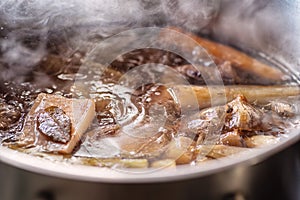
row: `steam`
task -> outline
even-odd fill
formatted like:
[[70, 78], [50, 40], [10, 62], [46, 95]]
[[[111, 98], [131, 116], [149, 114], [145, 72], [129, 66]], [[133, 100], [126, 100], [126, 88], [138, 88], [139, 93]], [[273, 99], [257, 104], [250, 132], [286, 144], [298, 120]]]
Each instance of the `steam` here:
[[[66, 1], [58, 0], [1, 0], [0, 7], [0, 80], [20, 80], [20, 75], [28, 74], [47, 54], [47, 47], [51, 44], [65, 44], [68, 50], [64, 53], [73, 52], [79, 49], [87, 51], [101, 39], [131, 28], [151, 26], [179, 26], [194, 32], [201, 32], [205, 27], [210, 27], [215, 37], [229, 43], [241, 47], [248, 47], [266, 52], [271, 54], [278, 55], [277, 51], [281, 51], [283, 46], [290, 48], [299, 55], [298, 38], [299, 27], [297, 22], [291, 20], [300, 18], [290, 16], [299, 16], [295, 6], [298, 1], [287, 3], [289, 1], [266, 1], [252, 0], [246, 1], [214, 0], [130, 0], [70, 0]], [[291, 59], [295, 63], [300, 63], [299, 56], [295, 56]]]
[[285, 45], [280, 43], [284, 41], [291, 35], [290, 34], [291, 27], [287, 26], [294, 26], [294, 23], [288, 25], [287, 21], [289, 20], [284, 12], [286, 4], [279, 1], [272, 1], [268, 0], [262, 1], [258, 0], [238, 1], [223, 0], [221, 6], [219, 17], [213, 26], [213, 35], [220, 40], [226, 43], [233, 44], [241, 48], [248, 50], [252, 49], [261, 50], [274, 53], [274, 51]]
[[[88, 0], [84, 1], [80, 0], [71, 0], [67, 1], [55, 0], [2, 0], [0, 3], [0, 68], [1, 72], [0, 79], [12, 79], [31, 71], [34, 66], [47, 54], [46, 48], [50, 41], [59, 41], [59, 43], [65, 43], [72, 51], [80, 48], [87, 49], [91, 47], [96, 40], [115, 34], [123, 30], [139, 27], [175, 25], [184, 27], [193, 30], [198, 30], [207, 25], [210, 20], [216, 16], [219, 0], [204, 0], [200, 1], [196, 0], [186, 1], [155, 0], [151, 1], [141, 0]], [[36, 44], [29, 44], [25, 42], [34, 40]]]
[[296, 75], [293, 75], [296, 80], [299, 80], [300, 74], [300, 42], [299, 38], [300, 26], [299, 0], [295, 1], [265, 0], [266, 1], [256, 0], [241, 1], [223, 0], [221, 2], [220, 11], [217, 18], [212, 25], [212, 36], [225, 43], [236, 46], [248, 52], [256, 54], [262, 52], [263, 52], [262, 56], [268, 55], [267, 59], [276, 61], [276, 66], [278, 66], [288, 73], [292, 72]]

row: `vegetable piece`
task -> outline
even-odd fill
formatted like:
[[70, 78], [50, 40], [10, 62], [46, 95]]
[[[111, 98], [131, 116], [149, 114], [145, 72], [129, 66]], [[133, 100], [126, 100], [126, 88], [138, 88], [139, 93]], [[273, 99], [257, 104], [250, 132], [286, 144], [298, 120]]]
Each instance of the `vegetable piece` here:
[[190, 108], [191, 106], [195, 106], [193, 95], [194, 92], [195, 97], [198, 102], [198, 106], [193, 109], [206, 108], [212, 106], [213, 101], [213, 106], [220, 105], [224, 104], [232, 100], [236, 97], [240, 95], [246, 96], [247, 101], [251, 103], [255, 102], [259, 104], [261, 103], [263, 104], [267, 103], [272, 100], [278, 98], [292, 96], [300, 96], [300, 86], [263, 86], [247, 85], [225, 86], [212, 86], [208, 87], [204, 86], [189, 86], [179, 85], [171, 87], [175, 93], [179, 97], [181, 108]]
[[202, 159], [203, 155], [202, 153], [203, 151], [206, 155], [206, 157], [208, 157], [216, 159], [224, 157], [229, 156], [245, 151], [251, 151], [251, 149], [247, 148], [236, 147], [232, 146], [222, 145], [199, 145], [197, 148], [197, 153], [202, 156], [200, 156]]
[[117, 164], [118, 167], [131, 168], [148, 168], [148, 166], [149, 164], [147, 159], [123, 159], [119, 161], [121, 162]]
[[190, 163], [193, 159], [194, 158], [193, 153], [193, 147], [195, 144], [195, 142], [191, 139], [187, 137], [183, 137], [179, 136], [181, 137], [176, 138], [172, 141], [170, 143], [165, 153], [165, 157], [168, 158], [176, 160], [176, 164], [186, 164]]
[[[24, 124], [23, 133], [20, 139], [16, 144], [21, 147], [37, 147], [44, 151], [67, 154], [71, 153], [85, 131], [91, 123], [95, 115], [95, 106], [93, 101], [88, 99], [70, 99], [60, 96], [41, 93], [36, 99], [34, 104], [26, 117]], [[60, 131], [60, 133], [55, 133], [56, 131]], [[70, 125], [70, 133], [68, 131]], [[68, 136], [69, 133], [70, 139]]]
[[279, 142], [279, 138], [272, 135], [256, 135], [251, 137], [245, 138], [245, 141], [247, 146], [252, 148], [257, 147], [262, 147], [270, 145], [273, 145]]
[[172, 168], [176, 167], [176, 161], [172, 159], [164, 159], [162, 160], [158, 160], [153, 162], [151, 165], [152, 168], [166, 168], [164, 167]]
[[108, 167], [127, 168], [147, 168], [149, 165], [149, 163], [147, 159], [124, 159], [113, 157], [115, 158], [96, 158], [90, 157], [92, 158], [82, 157], [77, 157], [74, 159], [70, 160], [71, 163], [76, 164], [81, 164], [93, 166]]
[[[197, 47], [192, 43], [181, 43], [186, 40], [179, 39], [182, 37], [178, 32], [183, 34], [188, 37], [189, 37], [205, 49], [206, 49], [208, 53], [212, 55], [217, 59], [224, 61], [229, 61], [235, 66], [241, 69], [251, 73], [259, 76], [263, 78], [275, 81], [281, 81], [287, 78], [285, 74], [280, 71], [280, 70], [267, 65], [239, 51], [227, 46], [202, 38], [191, 33], [187, 33], [180, 29], [176, 28], [171, 28], [171, 30], [175, 31], [173, 35], [169, 28], [169, 30], [163, 30], [160, 34], [160, 40], [164, 43], [169, 43], [173, 45], [176, 45], [188, 52], [192, 52]], [[181, 42], [177, 44], [176, 41]]]

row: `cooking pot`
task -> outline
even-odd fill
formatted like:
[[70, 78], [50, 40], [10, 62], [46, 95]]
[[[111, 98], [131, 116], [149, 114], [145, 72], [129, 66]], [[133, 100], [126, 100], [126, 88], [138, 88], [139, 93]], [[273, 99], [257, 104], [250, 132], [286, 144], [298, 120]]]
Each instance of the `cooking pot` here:
[[[87, 166], [65, 164], [43, 159], [11, 150], [0, 146], [0, 199], [6, 200], [15, 199], [42, 199], [73, 200], [86, 198], [91, 199], [187, 199], [264, 199], [268, 198], [283, 199], [300, 199], [300, 193], [300, 159], [299, 148], [300, 130], [293, 129], [288, 137], [282, 139], [280, 143], [264, 148], [255, 150], [250, 154], [242, 154], [236, 157], [210, 161], [199, 166], [183, 165], [173, 169], [144, 172], [128, 171], [124, 172], [112, 169]], [[263, 2], [258, 0], [242, 1], [223, 0], [221, 1], [190, 1], [190, 7], [180, 7], [182, 1], [166, 1], [167, 3], [153, 0], [151, 13], [148, 9], [143, 10], [146, 14], [134, 23], [130, 23], [134, 14], [133, 10], [128, 10], [128, 14], [123, 16], [116, 16], [116, 19], [128, 20], [128, 23], [111, 23], [113, 28], [106, 32], [107, 36], [129, 28], [148, 26], [155, 26], [176, 25], [198, 33], [207, 34], [212, 38], [231, 45], [250, 53], [257, 52], [292, 74], [295, 78], [300, 78], [300, 42], [298, 38], [300, 34], [300, 1], [282, 1], [276, 0]], [[87, 33], [91, 30], [91, 26], [81, 26], [72, 21], [77, 18], [70, 19], [68, 15], [62, 15], [53, 21], [66, 20], [71, 21], [64, 29], [68, 31], [70, 27]], [[16, 30], [26, 23], [26, 19], [21, 22], [16, 18], [15, 24], [5, 33]], [[61, 32], [62, 28], [56, 24], [46, 31]], [[173, 13], [168, 9], [172, 6], [176, 7]], [[150, 3], [145, 3], [139, 9], [145, 8]], [[1, 23], [5, 25], [8, 19], [2, 19]], [[69, 9], [76, 9], [70, 2]], [[103, 1], [103, 6], [109, 7], [107, 2]], [[110, 23], [106, 22], [105, 26], [101, 24], [105, 29]], [[193, 14], [188, 12], [194, 7]], [[111, 5], [119, 1], [110, 1]], [[9, 6], [4, 2], [1, 6]], [[199, 7], [199, 15], [195, 9]], [[136, 1], [129, 1], [134, 5]], [[39, 29], [38, 25], [32, 29]]]

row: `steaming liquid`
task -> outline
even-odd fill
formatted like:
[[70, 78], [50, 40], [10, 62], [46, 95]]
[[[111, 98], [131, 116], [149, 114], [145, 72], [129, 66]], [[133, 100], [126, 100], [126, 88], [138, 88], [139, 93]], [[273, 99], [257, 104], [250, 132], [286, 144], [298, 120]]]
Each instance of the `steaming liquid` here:
[[[11, 115], [18, 115], [19, 120], [10, 124], [0, 130], [0, 134], [1, 142], [12, 142], [17, 139], [22, 130], [23, 121], [38, 94], [42, 92], [52, 94], [58, 94], [70, 98], [79, 98], [88, 96], [94, 98], [99, 105], [99, 110], [95, 119], [81, 145], [74, 152], [73, 156], [78, 159], [78, 162], [92, 165], [101, 163], [105, 166], [115, 162], [119, 162], [121, 158], [136, 158], [134, 159], [147, 158], [151, 162], [158, 159], [159, 160], [173, 136], [177, 134], [176, 129], [178, 125], [178, 121], [166, 122], [170, 113], [165, 112], [161, 107], [153, 108], [151, 114], [149, 114], [143, 104], [136, 104], [133, 98], [135, 91], [124, 86], [119, 80], [125, 72], [144, 63], [151, 62], [162, 62], [170, 66], [175, 66], [187, 64], [181, 57], [168, 52], [164, 52], [159, 50], [147, 49], [132, 52], [119, 58], [104, 72], [92, 67], [85, 67], [76, 62], [56, 72], [51, 71], [51, 73], [44, 68], [44, 63], [41, 63], [23, 83], [9, 82], [4, 82], [1, 87], [0, 101], [16, 108], [16, 112], [11, 112]], [[104, 135], [92, 134], [94, 129], [103, 125], [111, 125], [117, 123], [118, 129]], [[299, 119], [290, 122], [295, 125], [299, 124]], [[243, 80], [247, 83], [251, 83], [253, 78]], [[74, 84], [75, 80], [79, 80], [83, 85]], [[259, 82], [256, 79], [256, 84], [265, 84], [265, 81]], [[161, 95], [159, 91], [153, 91], [157, 96]], [[154, 141], [152, 146], [148, 147], [149, 141]], [[108, 163], [104, 159], [111, 159], [116, 159]], [[79, 70], [80, 66], [82, 67], [79, 75], [75, 72]], [[65, 159], [71, 162], [75, 161], [66, 157]], [[195, 84], [202, 84], [202, 81], [192, 83]], [[286, 130], [284, 135], [288, 135], [288, 130]], [[39, 153], [24, 150], [34, 154]], [[58, 65], [63, 64], [59, 60]], [[175, 114], [174, 119], [178, 113], [171, 113]], [[296, 82], [291, 79], [291, 83]]]

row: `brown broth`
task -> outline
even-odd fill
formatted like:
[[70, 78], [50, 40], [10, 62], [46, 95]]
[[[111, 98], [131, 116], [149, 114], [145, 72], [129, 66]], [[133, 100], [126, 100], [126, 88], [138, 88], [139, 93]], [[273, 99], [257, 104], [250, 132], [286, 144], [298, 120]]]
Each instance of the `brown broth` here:
[[[129, 90], [119, 82], [120, 77], [128, 71], [138, 66], [149, 63], [159, 63], [172, 67], [184, 76], [188, 82], [194, 85], [201, 85], [206, 84], [198, 73], [188, 69], [176, 69], [176, 67], [189, 64], [181, 57], [172, 53], [153, 49], [144, 49], [131, 52], [118, 58], [103, 72], [95, 67], [81, 66], [81, 59], [85, 54], [77, 52], [68, 58], [50, 54], [26, 76], [26, 81], [19, 83], [12, 81], [1, 82], [0, 103], [12, 106], [20, 112], [19, 120], [10, 124], [5, 128], [0, 129], [0, 142], [6, 145], [14, 142], [22, 132], [24, 119], [38, 94], [42, 93], [55, 94], [70, 98], [93, 97], [96, 102], [96, 117], [72, 155], [55, 155], [51, 157], [51, 153], [39, 152], [34, 149], [18, 149], [18, 150], [45, 157], [49, 156], [54, 160], [63, 158], [69, 162], [108, 167], [116, 166], [127, 167], [147, 167], [159, 160], [174, 159], [174, 152], [168, 152], [167, 148], [178, 134], [187, 141], [181, 141], [183, 145], [187, 143], [177, 157], [177, 164], [191, 163], [197, 160], [194, 154], [200, 149], [195, 146], [200, 136], [192, 133], [178, 133], [178, 127], [182, 120], [180, 112], [176, 103], [162, 102], [158, 105], [163, 105], [165, 110], [162, 114], [162, 107], [147, 108], [147, 98], [151, 99], [155, 95], [162, 95], [155, 85], [143, 85], [144, 89], [138, 88], [144, 95], [136, 95], [136, 91]], [[281, 123], [288, 118], [275, 117], [281, 125], [267, 132], [256, 130], [243, 136], [243, 140], [247, 142], [253, 135], [264, 135], [279, 137], [287, 132], [285, 129], [292, 125], [300, 122], [294, 119], [286, 123]], [[266, 82], [246, 72], [241, 71], [232, 66], [239, 76], [224, 78], [224, 85], [246, 84], [266, 85]], [[93, 135], [93, 131], [102, 126], [110, 126], [114, 127], [103, 135], [97, 133]], [[271, 112], [265, 105], [252, 105], [266, 113]], [[207, 155], [207, 159], [227, 156], [212, 153]], [[79, 80], [85, 85], [83, 89], [74, 82]], [[115, 127], [115, 125], [121, 126], [122, 131]], [[293, 102], [298, 100], [292, 99], [288, 103]], [[125, 130], [130, 130], [130, 136]], [[244, 145], [243, 149], [251, 146]], [[255, 146], [253, 141], [248, 141]], [[165, 154], [173, 154], [169, 157]], [[290, 83], [296, 82], [292, 79]], [[289, 84], [281, 82], [280, 84]]]

